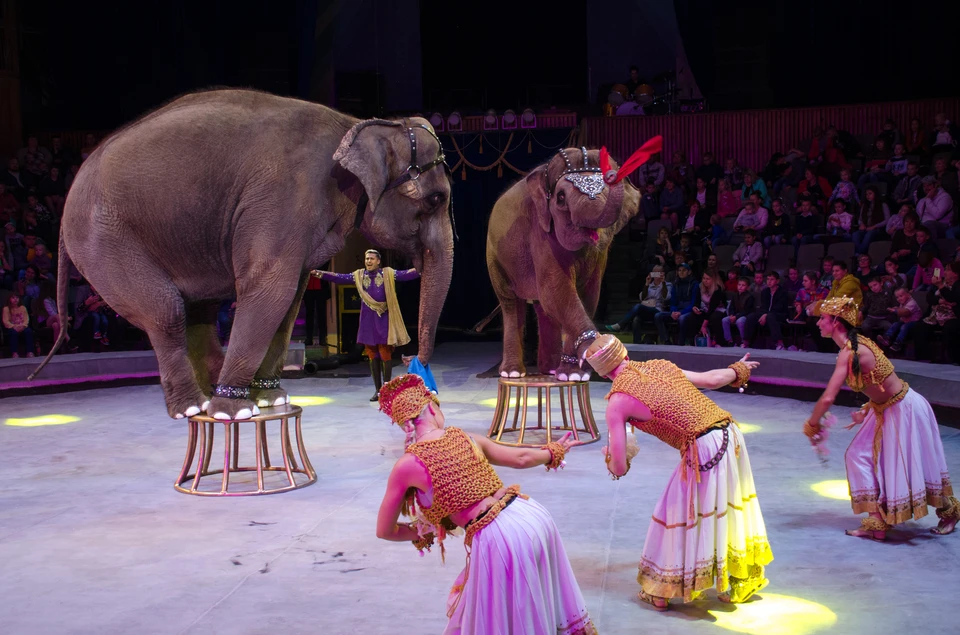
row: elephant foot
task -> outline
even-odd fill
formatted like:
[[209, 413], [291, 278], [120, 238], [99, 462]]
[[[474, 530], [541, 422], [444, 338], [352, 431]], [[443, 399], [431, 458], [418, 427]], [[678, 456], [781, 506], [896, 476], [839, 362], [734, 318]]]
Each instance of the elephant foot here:
[[167, 400], [168, 415], [172, 418], [177, 419], [182, 419], [192, 417], [199, 414], [204, 411], [207, 400], [204, 394], [198, 390], [196, 394], [186, 395], [180, 398], [172, 398]]
[[214, 419], [227, 421], [230, 420], [240, 420], [247, 419], [260, 414], [260, 410], [256, 403], [248, 399], [230, 399], [222, 397], [213, 397], [210, 401], [207, 412], [212, 414]]
[[504, 378], [518, 378], [526, 376], [526, 367], [521, 363], [509, 363], [505, 361], [500, 365], [500, 375]]
[[266, 389], [264, 390], [251, 391], [251, 399], [255, 401], [258, 407], [269, 407], [282, 406], [291, 402], [286, 391], [282, 389]]
[[581, 369], [575, 365], [569, 364], [561, 364], [556, 373], [557, 380], [562, 381], [588, 381], [591, 375], [590, 371]]

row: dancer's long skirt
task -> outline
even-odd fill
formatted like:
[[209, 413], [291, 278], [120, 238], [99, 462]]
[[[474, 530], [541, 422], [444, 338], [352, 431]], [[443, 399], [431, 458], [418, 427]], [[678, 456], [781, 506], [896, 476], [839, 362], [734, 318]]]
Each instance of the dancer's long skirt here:
[[953, 495], [938, 426], [933, 410], [924, 397], [909, 388], [903, 399], [882, 411], [883, 421], [879, 436], [875, 410], [869, 409], [862, 425], [845, 453], [846, 471], [854, 513], [879, 512], [887, 523], [892, 525], [927, 516], [927, 505], [939, 508], [947, 504]]
[[[655, 509], [645, 542], [639, 567], [638, 581], [646, 594], [663, 598], [682, 598], [687, 602], [715, 584], [718, 592], [731, 592], [731, 597], [736, 597], [738, 588], [754, 588], [763, 577], [763, 567], [773, 560], [755, 488], [747, 451], [740, 429], [731, 423], [727, 451], [718, 464], [710, 470], [700, 472], [700, 482], [696, 482], [696, 475], [681, 462], [673, 474]], [[718, 429], [696, 439], [700, 460], [703, 464], [715, 457], [722, 445], [723, 433]]]
[[448, 613], [452, 612], [445, 634], [468, 635], [593, 635], [597, 632], [590, 618], [557, 529], [549, 513], [535, 501], [518, 497], [491, 522], [474, 536], [467, 566], [457, 579], [448, 601]]

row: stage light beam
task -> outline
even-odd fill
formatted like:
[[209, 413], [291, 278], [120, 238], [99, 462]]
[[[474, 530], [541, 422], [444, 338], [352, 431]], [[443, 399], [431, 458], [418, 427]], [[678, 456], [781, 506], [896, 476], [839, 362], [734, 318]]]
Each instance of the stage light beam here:
[[831, 628], [837, 623], [837, 615], [824, 605], [795, 597], [761, 592], [756, 600], [736, 605], [736, 610], [708, 610], [709, 614], [715, 618], [715, 625], [728, 630], [749, 635], [811, 635]]
[[[493, 408], [497, 406], [497, 398], [490, 398], [479, 401], [479, 404], [485, 406]], [[509, 401], [509, 407], [516, 407], [517, 403], [517, 397], [512, 397]]]
[[848, 484], [846, 480], [826, 480], [811, 485], [810, 488], [815, 492], [824, 497], [833, 499], [846, 501], [850, 500], [849, 489]]
[[24, 418], [6, 418], [5, 425], [16, 427], [37, 427], [55, 425], [62, 425], [75, 422], [81, 419], [74, 416], [55, 414]]
[[747, 434], [757, 432], [762, 429], [760, 425], [740, 422], [738, 420], [737, 424], [742, 434]]
[[326, 405], [333, 402], [333, 398], [322, 396], [290, 396], [291, 404], [303, 407]]

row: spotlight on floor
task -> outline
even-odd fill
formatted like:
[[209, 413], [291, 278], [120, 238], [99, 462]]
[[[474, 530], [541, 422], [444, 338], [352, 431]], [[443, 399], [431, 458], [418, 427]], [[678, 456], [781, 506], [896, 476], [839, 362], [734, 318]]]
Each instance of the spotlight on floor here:
[[522, 113], [520, 122], [521, 128], [525, 129], [536, 128], [537, 125], [536, 116], [533, 110], [527, 107]]
[[850, 501], [849, 488], [847, 480], [827, 480], [810, 485], [811, 490], [824, 497], [839, 500]]
[[79, 417], [65, 415], [54, 414], [25, 418], [9, 418], [5, 420], [5, 425], [16, 427], [37, 427], [55, 425], [61, 425], [79, 421]]
[[736, 605], [736, 609], [712, 610], [707, 611], [715, 620], [714, 625], [731, 631], [750, 635], [812, 635], [816, 633], [829, 631], [837, 623], [837, 615], [824, 605], [796, 597], [766, 593], [761, 591], [755, 600]]
[[[497, 398], [490, 398], [479, 401], [479, 404], [485, 406], [493, 408], [497, 406]], [[512, 397], [509, 401], [509, 407], [515, 407], [517, 402], [517, 397]]]
[[332, 403], [333, 399], [328, 397], [320, 396], [290, 396], [290, 400], [291, 404], [303, 407], [325, 405]]
[[447, 118], [447, 131], [452, 132], [458, 132], [462, 131], [462, 118], [459, 112], [453, 111]]

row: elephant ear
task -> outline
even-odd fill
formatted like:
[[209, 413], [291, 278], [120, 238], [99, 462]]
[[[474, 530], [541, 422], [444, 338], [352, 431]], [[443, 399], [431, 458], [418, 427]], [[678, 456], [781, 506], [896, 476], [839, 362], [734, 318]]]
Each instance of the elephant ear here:
[[527, 191], [524, 200], [524, 204], [527, 208], [527, 213], [536, 217], [538, 224], [545, 233], [549, 233], [551, 229], [551, 219], [546, 187], [547, 171], [547, 166], [540, 166], [529, 173], [525, 178]]
[[390, 180], [389, 167], [394, 162], [388, 159], [394, 152], [388, 136], [402, 126], [401, 122], [378, 119], [372, 119], [358, 122], [344, 135], [333, 157], [344, 168], [356, 176], [363, 186], [369, 200], [369, 208], [372, 213]]

